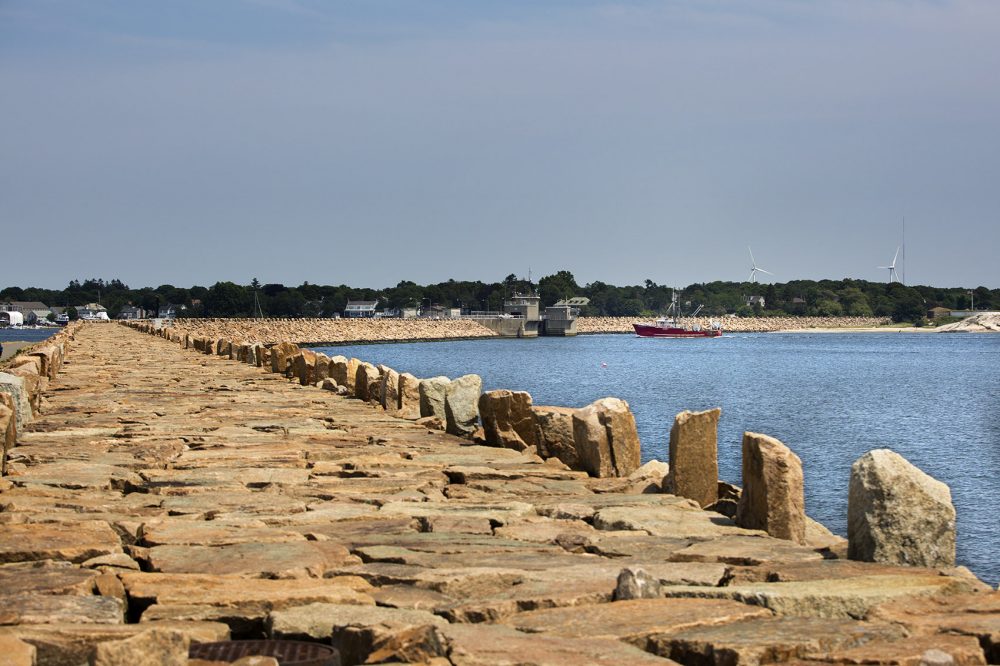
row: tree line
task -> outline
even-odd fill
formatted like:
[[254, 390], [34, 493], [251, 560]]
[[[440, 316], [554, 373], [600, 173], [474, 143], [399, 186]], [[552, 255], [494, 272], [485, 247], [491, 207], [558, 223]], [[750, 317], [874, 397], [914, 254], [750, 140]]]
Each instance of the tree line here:
[[[504, 300], [516, 293], [537, 292], [544, 307], [568, 297], [583, 296], [591, 300], [582, 310], [584, 316], [648, 317], [665, 311], [671, 301], [672, 287], [647, 280], [641, 285], [617, 286], [598, 281], [580, 286], [570, 271], [559, 271], [532, 282], [510, 275], [498, 282], [450, 280], [426, 286], [403, 280], [395, 286], [381, 289], [311, 284], [307, 282], [295, 287], [276, 284], [218, 282], [210, 286], [177, 287], [170, 285], [133, 289], [117, 279], [72, 280], [64, 290], [12, 287], [0, 290], [0, 301], [40, 301], [53, 308], [100, 302], [114, 319], [129, 304], [151, 312], [167, 305], [184, 306], [181, 317], [330, 317], [343, 312], [348, 300], [379, 300], [379, 310], [426, 309], [434, 305], [471, 311], [501, 311]], [[744, 316], [887, 316], [897, 321], [918, 322], [935, 306], [959, 310], [968, 309], [974, 300], [976, 310], [1000, 308], [1000, 289], [916, 286], [845, 279], [841, 280], [798, 280], [785, 283], [761, 284], [719, 281], [693, 284], [677, 290], [684, 312], [703, 305], [703, 314], [714, 316], [733, 314]]]

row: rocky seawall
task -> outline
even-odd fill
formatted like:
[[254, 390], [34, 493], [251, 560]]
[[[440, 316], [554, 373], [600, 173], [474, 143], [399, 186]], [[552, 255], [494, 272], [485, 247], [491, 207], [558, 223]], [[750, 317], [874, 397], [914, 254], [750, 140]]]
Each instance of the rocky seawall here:
[[220, 338], [268, 344], [289, 341], [299, 344], [359, 344], [407, 341], [465, 339], [496, 337], [494, 332], [473, 320], [465, 319], [428, 320], [422, 319], [313, 319], [186, 319], [174, 321], [173, 327], [195, 337]]
[[1000, 660], [1000, 594], [954, 564], [954, 514], [946, 488], [890, 452], [873, 452], [856, 462], [851, 477], [850, 541], [835, 537], [804, 515], [801, 463], [783, 443], [757, 432], [744, 435], [742, 489], [717, 482], [717, 410], [677, 415], [670, 437], [670, 461], [638, 466], [639, 443], [627, 404], [612, 397], [578, 408], [535, 406], [527, 393], [482, 391], [477, 376], [424, 378], [342, 357], [329, 358], [285, 341], [273, 346], [136, 326], [83, 326], [68, 344], [68, 362], [48, 387], [32, 422], [19, 432], [0, 491], [0, 652], [21, 664], [185, 663], [189, 643], [236, 637], [305, 640], [338, 647], [342, 663], [505, 664], [755, 664], [762, 663], [981, 664]]
[[[890, 318], [860, 317], [725, 317], [721, 318], [700, 317], [680, 319], [682, 325], [699, 325], [704, 329], [709, 329], [714, 321], [721, 322], [725, 332], [772, 332], [794, 330], [823, 329], [847, 329], [874, 328], [891, 323]], [[641, 323], [650, 321], [639, 317], [582, 317], [576, 322], [579, 334], [616, 333], [634, 333], [632, 323]]]

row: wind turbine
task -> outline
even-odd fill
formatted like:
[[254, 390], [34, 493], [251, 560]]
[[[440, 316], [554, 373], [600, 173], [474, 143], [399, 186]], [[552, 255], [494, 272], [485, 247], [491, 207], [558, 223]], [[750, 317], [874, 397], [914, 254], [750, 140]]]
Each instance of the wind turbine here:
[[772, 273], [764, 269], [760, 268], [756, 265], [755, 260], [752, 253], [752, 249], [748, 245], [748, 250], [750, 255], [752, 266], [750, 273], [749, 280], [750, 283], [757, 283], [757, 273], [764, 273], [768, 275], [775, 275]]
[[892, 262], [889, 266], [880, 266], [877, 268], [883, 269], [887, 269], [889, 272], [889, 281], [890, 285], [893, 281], [900, 282], [898, 274], [896, 268], [896, 262], [899, 255], [900, 249], [898, 246]]

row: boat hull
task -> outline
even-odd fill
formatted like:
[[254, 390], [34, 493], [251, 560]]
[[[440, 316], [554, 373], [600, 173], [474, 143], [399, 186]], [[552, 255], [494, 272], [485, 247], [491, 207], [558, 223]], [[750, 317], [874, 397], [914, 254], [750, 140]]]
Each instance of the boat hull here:
[[696, 331], [673, 327], [664, 327], [641, 324], [633, 324], [633, 328], [638, 336], [643, 337], [668, 338], [705, 338], [720, 337], [723, 332], [719, 329], [713, 329]]

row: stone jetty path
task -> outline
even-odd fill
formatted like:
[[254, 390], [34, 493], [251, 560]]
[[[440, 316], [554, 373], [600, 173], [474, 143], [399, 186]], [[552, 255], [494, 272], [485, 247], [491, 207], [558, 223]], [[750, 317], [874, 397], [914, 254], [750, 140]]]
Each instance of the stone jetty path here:
[[974, 664], [1000, 661], [1000, 595], [961, 569], [906, 568], [836, 559], [836, 553], [735, 527], [729, 519], [671, 494], [638, 494], [626, 480], [591, 479], [584, 473], [511, 449], [484, 447], [395, 417], [361, 402], [116, 325], [83, 326], [68, 345], [65, 365], [47, 388], [40, 413], [19, 435], [0, 494], [0, 661], [31, 664], [184, 663], [175, 661], [126, 662], [127, 651], [185, 650], [188, 641], [268, 637], [309, 640], [338, 646], [344, 663], [513, 664], [748, 664], [782, 662], [901, 664], [935, 663]]

